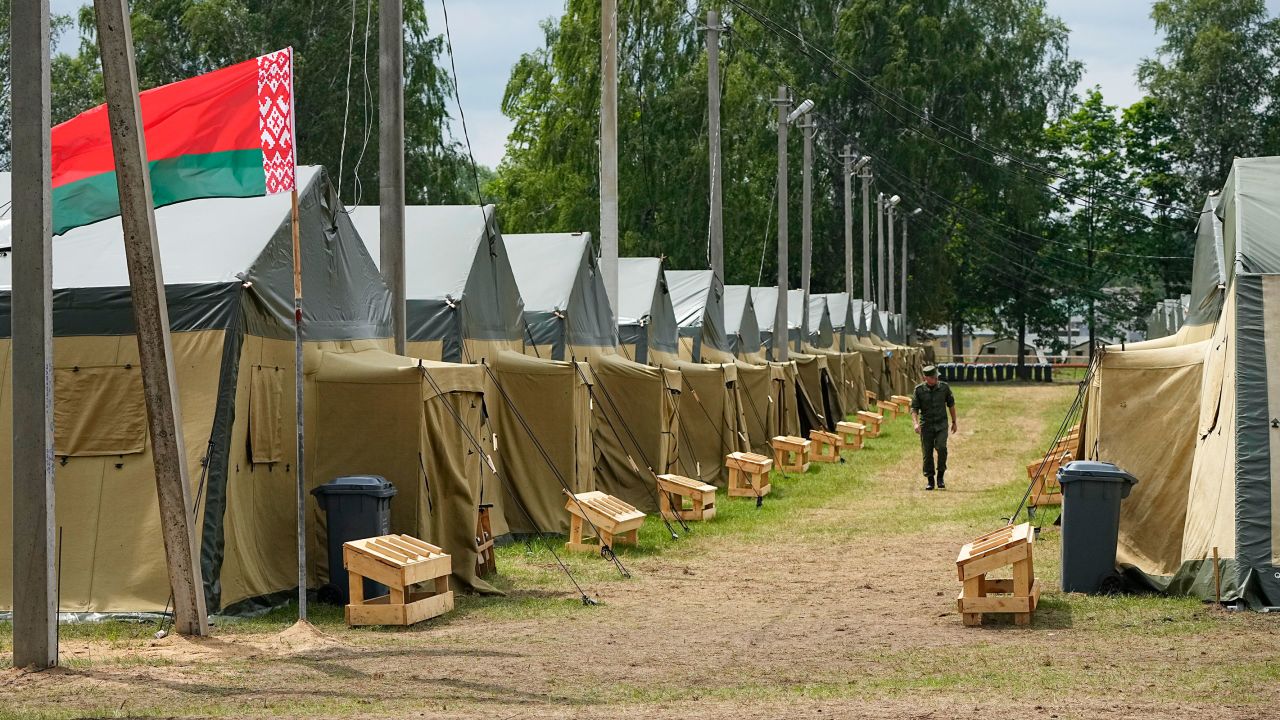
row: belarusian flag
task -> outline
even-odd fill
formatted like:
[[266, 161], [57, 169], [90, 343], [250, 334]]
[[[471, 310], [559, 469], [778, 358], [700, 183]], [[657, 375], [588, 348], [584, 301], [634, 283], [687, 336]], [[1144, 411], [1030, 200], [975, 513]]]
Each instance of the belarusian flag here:
[[[296, 167], [292, 48], [287, 48], [204, 75], [149, 90], [139, 94], [154, 207], [205, 197], [246, 197], [292, 191], [295, 187]], [[107, 111], [103, 104], [52, 129], [53, 226], [56, 234], [120, 214], [120, 210]]]

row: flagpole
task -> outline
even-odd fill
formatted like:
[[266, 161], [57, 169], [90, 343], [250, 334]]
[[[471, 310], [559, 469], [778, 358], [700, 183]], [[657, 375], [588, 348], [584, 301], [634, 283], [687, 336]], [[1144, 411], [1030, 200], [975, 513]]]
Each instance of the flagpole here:
[[295, 370], [296, 438], [296, 526], [298, 581], [298, 621], [307, 621], [307, 569], [305, 507], [304, 438], [304, 385], [302, 317], [302, 278], [299, 219], [299, 197], [296, 178], [291, 195], [291, 223], [293, 264], [295, 328]]

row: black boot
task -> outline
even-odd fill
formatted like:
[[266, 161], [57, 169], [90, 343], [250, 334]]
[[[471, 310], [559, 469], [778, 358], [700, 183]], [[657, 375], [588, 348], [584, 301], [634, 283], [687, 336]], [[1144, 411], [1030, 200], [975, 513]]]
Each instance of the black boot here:
[[937, 478], [937, 488], [940, 490], [946, 490], [944, 478], [946, 471], [939, 471]]
[[934, 475], [926, 475], [927, 484], [924, 490], [929, 491], [933, 491], [935, 486]]

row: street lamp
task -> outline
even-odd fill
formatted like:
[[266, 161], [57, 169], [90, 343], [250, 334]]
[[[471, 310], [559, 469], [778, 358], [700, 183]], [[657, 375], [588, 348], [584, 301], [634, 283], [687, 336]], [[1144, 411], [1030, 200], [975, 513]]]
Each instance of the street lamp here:
[[773, 340], [774, 360], [785, 362], [789, 358], [788, 347], [788, 315], [787, 311], [788, 269], [788, 196], [787, 173], [788, 168], [787, 141], [789, 126], [814, 108], [813, 100], [806, 100], [789, 112], [791, 101], [786, 85], [779, 85], [778, 96], [772, 101], [778, 108], [778, 272], [777, 295]]

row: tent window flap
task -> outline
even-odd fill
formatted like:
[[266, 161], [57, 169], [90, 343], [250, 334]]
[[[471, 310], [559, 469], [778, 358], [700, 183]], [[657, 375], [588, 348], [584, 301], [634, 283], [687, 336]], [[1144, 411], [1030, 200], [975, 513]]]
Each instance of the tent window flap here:
[[54, 369], [54, 411], [55, 431], [54, 454], [63, 457], [115, 456], [142, 453], [145, 449], [147, 427], [145, 404], [140, 367], [129, 366]]
[[274, 463], [284, 461], [284, 435], [282, 425], [283, 384], [286, 373], [278, 367], [264, 366], [252, 366], [251, 373], [249, 431], [250, 459], [252, 463]]

